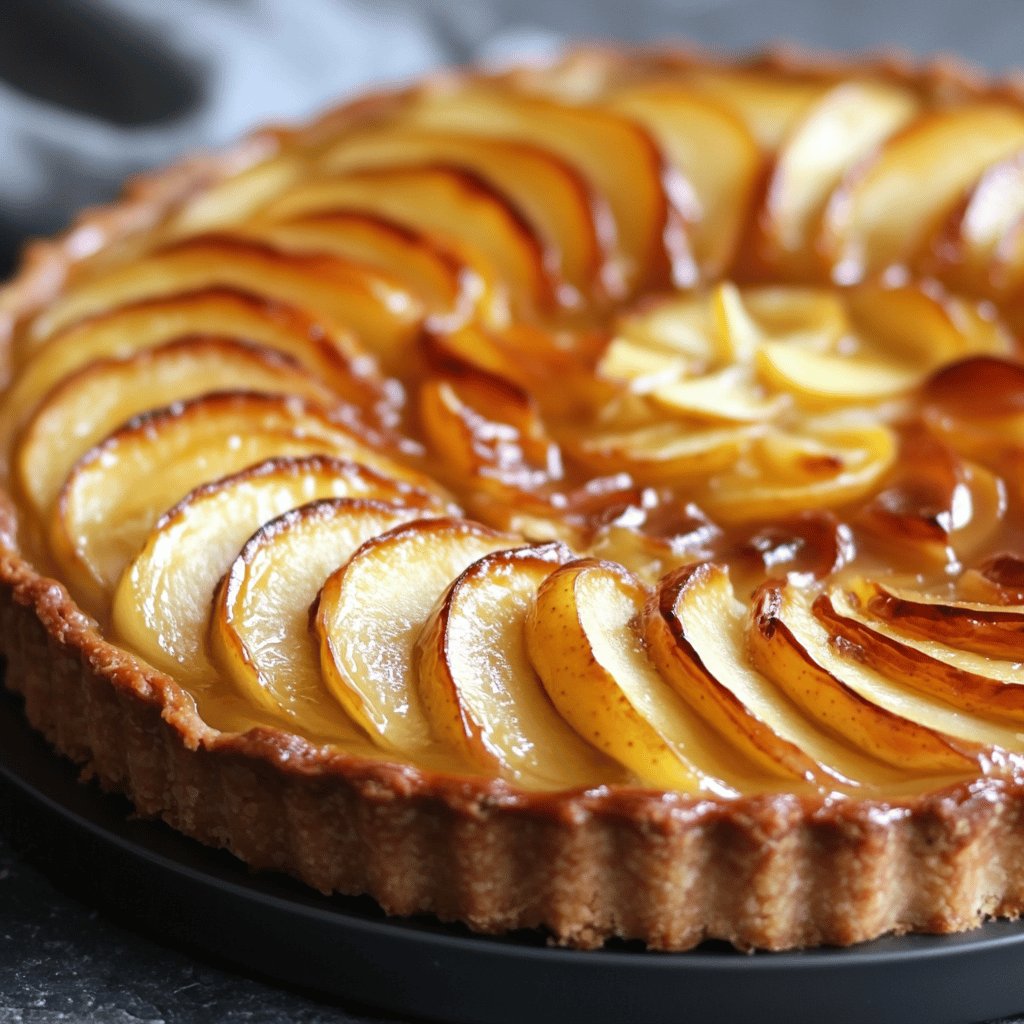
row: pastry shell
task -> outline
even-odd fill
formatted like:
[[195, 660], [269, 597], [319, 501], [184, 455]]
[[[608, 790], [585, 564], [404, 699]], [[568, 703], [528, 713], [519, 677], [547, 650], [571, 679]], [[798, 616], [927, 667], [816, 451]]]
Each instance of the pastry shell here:
[[[27, 720], [104, 788], [126, 794], [141, 815], [156, 817], [199, 841], [228, 850], [254, 868], [283, 871], [326, 893], [369, 894], [390, 914], [430, 913], [486, 933], [541, 927], [559, 944], [590, 949], [614, 937], [644, 941], [651, 949], [686, 950], [707, 939], [723, 939], [742, 949], [783, 949], [827, 944], [846, 945], [889, 933], [962, 931], [992, 917], [1018, 917], [1024, 910], [1024, 779], [1010, 772], [910, 798], [881, 800], [775, 795], [724, 802], [638, 788], [610, 787], [559, 793], [526, 792], [500, 780], [451, 776], [345, 755], [271, 728], [230, 735], [207, 727], [178, 683], [106, 640], [58, 582], [39, 574], [18, 550], [14, 504], [4, 497], [0, 512], [0, 647], [6, 659], [5, 684], [24, 697]], [[0, 293], [0, 346], [6, 364], [16, 323], [58, 296], [79, 260], [151, 230], [185, 201], [285, 144], [293, 131], [272, 129], [255, 134], [220, 156], [198, 158], [132, 184], [120, 202], [86, 213], [62, 238], [29, 246], [19, 275]], [[834, 76], [869, 69], [936, 89], [999, 94], [1024, 102], [1015, 83], [987, 84], [949, 62], [918, 69], [896, 56], [841, 64], [786, 52], [755, 58], [750, 65]], [[333, 129], [402, 94], [381, 94], [331, 112], [302, 133]], [[565, 66], [627, 59], [622, 52], [594, 48], [567, 58]], [[669, 64], [710, 58], [670, 52], [642, 54], [642, 60]]]

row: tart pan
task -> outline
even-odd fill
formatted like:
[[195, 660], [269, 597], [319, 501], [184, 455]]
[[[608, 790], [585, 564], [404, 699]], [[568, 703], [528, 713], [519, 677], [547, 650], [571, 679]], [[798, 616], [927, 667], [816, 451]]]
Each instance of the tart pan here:
[[199, 845], [157, 821], [132, 819], [126, 800], [80, 783], [73, 765], [55, 756], [41, 738], [26, 728], [20, 699], [0, 691], [0, 776], [15, 790], [28, 813], [23, 823], [46, 838], [47, 866], [56, 880], [93, 904], [161, 940], [171, 940], [263, 976], [390, 1013], [437, 1021], [494, 1024], [645, 1021], [655, 1024], [692, 1020], [713, 1024], [750, 1020], [796, 1024], [864, 1024], [970, 1024], [1024, 1010], [1024, 922], [993, 922], [963, 935], [887, 938], [842, 949], [819, 948], [800, 952], [742, 954], [724, 944], [710, 943], [685, 953], [659, 953], [621, 942], [593, 952], [548, 948], [540, 933], [522, 932], [500, 938], [477, 936], [460, 927], [430, 921], [389, 919], [368, 899], [321, 896], [281, 875], [253, 873], [229, 854]]

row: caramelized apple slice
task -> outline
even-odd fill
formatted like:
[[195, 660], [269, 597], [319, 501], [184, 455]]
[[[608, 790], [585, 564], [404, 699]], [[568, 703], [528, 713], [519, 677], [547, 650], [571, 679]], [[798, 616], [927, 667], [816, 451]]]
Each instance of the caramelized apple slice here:
[[864, 612], [917, 639], [929, 641], [937, 640], [957, 648], [994, 658], [1018, 662], [1024, 646], [1024, 608], [1012, 608], [1003, 604], [961, 601], [929, 595], [878, 580], [862, 580], [850, 588], [860, 600]]
[[710, 481], [700, 501], [714, 517], [727, 522], [741, 522], [840, 506], [863, 497], [874, 489], [894, 462], [897, 449], [896, 440], [890, 428], [879, 425], [842, 428], [828, 427], [809, 430], [801, 434], [770, 433], [755, 439], [748, 450], [744, 461]]
[[[352, 498], [323, 499], [294, 509], [260, 527], [242, 549], [218, 587], [213, 606], [209, 633], [210, 655], [244, 697], [275, 718], [283, 715], [294, 728], [305, 734], [349, 741], [362, 734], [329, 693], [321, 677], [317, 644], [309, 629], [310, 610], [325, 579], [364, 542], [408, 520], [422, 517], [424, 511], [407, 505]], [[362, 737], [364, 746], [371, 751], [373, 746]]]
[[975, 354], [1004, 354], [1012, 351], [1012, 339], [991, 313], [974, 304], [945, 293], [935, 285], [886, 287], [881, 285], [860, 285], [843, 291], [852, 326], [861, 339], [862, 350], [875, 356], [883, 356], [901, 364], [910, 364], [922, 371], [931, 372], [944, 364]]
[[596, 198], [577, 170], [552, 151], [525, 142], [392, 127], [353, 135], [334, 145], [323, 158], [324, 166], [333, 172], [359, 170], [373, 167], [450, 164], [482, 177], [526, 216], [538, 236], [543, 239], [548, 270], [556, 279], [561, 278], [575, 291], [586, 296], [600, 279], [604, 256], [595, 221], [602, 213], [592, 208]]
[[464, 260], [465, 251], [444, 243], [440, 238], [372, 213], [353, 211], [335, 211], [326, 213], [315, 213], [284, 222], [258, 222], [237, 226], [233, 230], [266, 242], [284, 251], [324, 253], [373, 268], [405, 282], [434, 315], [458, 311], [467, 300], [472, 277], [480, 269]]
[[556, 544], [495, 552], [473, 563], [454, 582], [427, 621], [419, 640], [419, 692], [435, 733], [482, 770], [502, 775], [535, 788], [570, 788], [612, 781], [621, 774], [615, 763], [605, 759], [575, 733], [555, 711], [528, 659], [524, 631], [526, 615], [537, 589], [558, 565], [572, 557], [569, 551]]
[[727, 423], [753, 423], [771, 419], [779, 415], [788, 403], [786, 397], [781, 395], [768, 397], [744, 366], [728, 367], [705, 376], [659, 384], [648, 392], [648, 397], [652, 403], [666, 412], [694, 420]]
[[178, 238], [216, 230], [245, 221], [273, 198], [310, 174], [310, 162], [307, 153], [297, 146], [290, 146], [282, 149], [275, 143], [278, 152], [239, 172], [209, 183], [173, 216], [166, 228], [168, 235]]
[[1011, 239], [1024, 219], [1024, 152], [1019, 151], [987, 168], [971, 186], [963, 200], [955, 209], [933, 247], [933, 257], [937, 273], [959, 289], [984, 293], [1008, 284], [1004, 260], [1013, 246]]
[[871, 531], [886, 545], [897, 544], [906, 552], [907, 541], [913, 543], [918, 551], [942, 567], [974, 552], [998, 529], [1006, 513], [1007, 499], [1003, 481], [983, 468], [962, 460], [942, 441], [923, 429], [904, 428], [900, 459], [886, 486], [857, 516], [858, 525]]
[[672, 166], [683, 174], [679, 185], [692, 187], [692, 196], [686, 195], [676, 202], [686, 217], [694, 257], [704, 279], [716, 279], [731, 265], [749, 207], [761, 160], [757, 144], [742, 121], [729, 109], [671, 84], [634, 86], [613, 94], [609, 107], [640, 122], [654, 137]]
[[367, 170], [311, 182], [288, 193], [270, 206], [265, 215], [271, 220], [342, 210], [358, 211], [379, 215], [421, 231], [457, 238], [482, 253], [508, 285], [521, 316], [552, 305], [553, 283], [546, 271], [543, 244], [506, 198], [481, 178], [455, 166], [440, 166]]
[[489, 483], [525, 490], [534, 490], [562, 476], [560, 451], [547, 434], [531, 395], [508, 380], [465, 367], [458, 373], [438, 374], [428, 377], [420, 387], [419, 402], [421, 422], [429, 445], [457, 480], [478, 482], [485, 486]]
[[905, 772], [923, 775], [975, 775], [979, 769], [975, 753], [968, 754], [969, 746], [951, 745], [948, 736], [967, 742], [1013, 748], [1020, 745], [1013, 730], [966, 717], [945, 704], [878, 673], [858, 659], [858, 651], [837, 640], [812, 612], [813, 594], [790, 586], [767, 582], [755, 596], [748, 638], [749, 652], [756, 667], [771, 679], [795, 704], [843, 742]]
[[[720, 566], [705, 562], [669, 573], [646, 602], [641, 622], [647, 653], [658, 671], [692, 709], [764, 772], [774, 777], [813, 783], [823, 768], [783, 735], [793, 727], [780, 733], [771, 723], [775, 720], [790, 726], [797, 716], [782, 702], [772, 700], [771, 688], [751, 670], [736, 671], [737, 660], [730, 665], [728, 651], [737, 649], [736, 636], [741, 634], [744, 607], [736, 600], [726, 571]], [[728, 667], [719, 674], [712, 673], [705, 659], [707, 655]]]
[[49, 390], [63, 378], [97, 359], [123, 358], [166, 342], [190, 336], [210, 335], [241, 340], [277, 350], [318, 375], [341, 398], [363, 408], [385, 401], [384, 385], [374, 373], [372, 362], [349, 334], [334, 335], [303, 311], [232, 289], [213, 288], [136, 303], [96, 315], [57, 333], [37, 350], [21, 368], [0, 409], [0, 445], [6, 446]]
[[[768, 244], [768, 258], [782, 256], [790, 267], [795, 257], [807, 256], [812, 250], [809, 241], [817, 218], [830, 194], [847, 168], [857, 164], [893, 132], [908, 122], [918, 109], [919, 101], [910, 91], [894, 86], [872, 81], [850, 81], [834, 86], [807, 110], [783, 142], [768, 182], [760, 225], [762, 236]], [[800, 266], [809, 269], [814, 265], [806, 258], [799, 261]]]
[[872, 159], [853, 169], [832, 196], [824, 216], [822, 245], [837, 267], [837, 275], [846, 282], [914, 258], [965, 188], [985, 168], [1024, 145], [1024, 113], [1012, 106], [995, 103], [976, 103], [930, 112], [914, 119], [908, 127], [892, 136]]
[[250, 389], [270, 393], [294, 394], [329, 408], [334, 395], [317, 379], [271, 350], [222, 339], [197, 339], [169, 343], [120, 360], [98, 360], [64, 379], [47, 397], [26, 425], [16, 448], [13, 468], [18, 487], [37, 513], [47, 513], [76, 459], [118, 426], [142, 412], [220, 390]]
[[925, 368], [887, 360], [820, 353], [793, 346], [787, 342], [766, 342], [758, 348], [757, 361], [759, 374], [768, 386], [790, 393], [800, 402], [808, 406], [830, 408], [843, 404], [875, 403], [909, 392], [923, 379], [927, 372]]
[[264, 524], [290, 510], [318, 499], [337, 497], [400, 500], [416, 506], [416, 498], [403, 491], [399, 485], [356, 464], [321, 457], [275, 459], [194, 490], [158, 521], [138, 555], [126, 568], [115, 591], [112, 610], [113, 627], [118, 637], [155, 667], [171, 673], [190, 686], [209, 687], [218, 676], [207, 658], [204, 641], [215, 588], [248, 538]]
[[530, 659], [560, 715], [588, 742], [630, 770], [643, 784], [688, 792], [729, 796], [745, 789], [764, 787], [763, 774], [709, 728], [662, 678], [649, 661], [632, 624], [639, 619], [647, 593], [638, 580], [617, 564], [584, 560], [561, 566], [542, 584], [527, 617], [526, 639]]
[[948, 646], [932, 638], [913, 637], [861, 611], [855, 602], [860, 600], [860, 593], [848, 594], [844, 588], [834, 588], [831, 592], [821, 595], [814, 603], [814, 613], [830, 632], [844, 640], [843, 650], [886, 677], [971, 715], [1012, 723], [1018, 731], [1024, 719], [1024, 673], [1017, 663]]
[[473, 562], [487, 554], [508, 547], [512, 539], [465, 520], [441, 519], [412, 522], [367, 542], [323, 584], [314, 620], [323, 676], [333, 696], [378, 745], [401, 754], [413, 755], [431, 747], [435, 741], [415, 682], [415, 643], [432, 609], [451, 581]]
[[762, 526], [754, 526], [741, 533], [727, 551], [735, 573], [745, 582], [753, 581], [756, 587], [767, 578], [785, 578], [795, 583], [806, 584], [833, 574], [851, 562], [856, 555], [856, 545], [850, 527], [831, 512], [802, 512], [792, 517], [774, 517]]
[[727, 70], [698, 68], [688, 71], [685, 77], [686, 86], [721, 103], [737, 113], [763, 149], [770, 152], [776, 150], [798, 122], [831, 87], [826, 80], [811, 77], [781, 76], [771, 70], [731, 68]]
[[217, 286], [241, 289], [300, 308], [324, 323], [333, 335], [352, 330], [375, 354], [395, 362], [423, 320], [424, 310], [419, 300], [400, 283], [366, 267], [323, 255], [304, 256], [283, 252], [255, 241], [227, 236], [204, 236], [187, 240], [94, 277], [73, 288], [33, 321], [30, 336], [38, 342], [74, 322], [126, 303]]
[[957, 582], [958, 592], [967, 600], [1003, 605], [1024, 605], [1024, 559], [1014, 553], [1002, 552], [986, 559], [979, 565], [964, 572]]
[[698, 712], [719, 723], [726, 737], [750, 749], [749, 756], [789, 769], [801, 777], [812, 776], [817, 785], [830, 789], [891, 784], [902, 777], [902, 773], [837, 740], [829, 731], [821, 729], [750, 663], [746, 649], [745, 632], [747, 605], [736, 599], [727, 571], [722, 566], [706, 563], [679, 570], [666, 577], [646, 608], [645, 619], [648, 651], [664, 676]]
[[327, 417], [324, 412], [295, 398], [247, 393], [209, 395], [145, 415], [126, 424], [78, 460], [59, 494], [49, 533], [51, 553], [78, 595], [96, 605], [111, 591], [127, 562], [137, 553], [157, 518], [195, 487], [276, 456], [323, 454], [355, 461], [423, 496], [437, 488], [428, 478], [394, 461]]
[[564, 443], [578, 460], [589, 467], [603, 473], [628, 472], [639, 482], [647, 484], [671, 483], [709, 476], [732, 465], [757, 436], [758, 427], [740, 426], [694, 431], [676, 423], [661, 423], [657, 425], [622, 431], [590, 432], [580, 437], [565, 437]]
[[662, 183], [663, 168], [659, 152], [650, 137], [636, 123], [610, 112], [591, 107], [563, 105], [540, 97], [513, 94], [483, 87], [424, 94], [404, 115], [413, 124], [431, 129], [518, 140], [551, 151], [579, 171], [611, 209], [617, 256], [616, 280], [607, 281], [612, 294], [640, 283], [664, 280], [668, 269], [663, 238], [669, 209]]

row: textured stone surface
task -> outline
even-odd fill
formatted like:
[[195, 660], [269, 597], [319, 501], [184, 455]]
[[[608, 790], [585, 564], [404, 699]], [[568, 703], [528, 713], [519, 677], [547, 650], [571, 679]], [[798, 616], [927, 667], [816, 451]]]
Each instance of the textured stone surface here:
[[[23, 806], [0, 784], [0, 1024], [189, 1024], [208, 1021], [223, 1024], [269, 1024], [286, 1020], [292, 1024], [386, 1024], [386, 1018], [342, 1009], [223, 969], [116, 924], [93, 907], [60, 890], [40, 868], [47, 833], [34, 818], [27, 820]], [[60, 868], [49, 869], [59, 884]]]

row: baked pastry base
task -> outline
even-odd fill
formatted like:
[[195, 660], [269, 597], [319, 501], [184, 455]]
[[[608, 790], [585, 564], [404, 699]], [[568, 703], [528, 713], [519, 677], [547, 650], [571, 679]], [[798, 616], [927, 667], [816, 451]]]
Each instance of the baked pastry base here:
[[[239, 736], [220, 733], [201, 722], [189, 697], [174, 681], [106, 641], [60, 584], [38, 573], [18, 551], [13, 509], [5, 506], [0, 524], [0, 644], [7, 657], [6, 685], [24, 696], [29, 722], [104, 788], [124, 793], [142, 815], [157, 817], [204, 843], [227, 849], [254, 868], [287, 871], [322, 892], [368, 893], [390, 914], [428, 912], [490, 934], [542, 926], [560, 944], [591, 949], [614, 937], [643, 940], [653, 949], [684, 950], [712, 937], [748, 950], [850, 944], [888, 933], [963, 931], [993, 916], [1017, 918], [1024, 910], [1024, 779], [990, 777], [916, 798], [887, 801], [769, 796], [726, 803], [640, 789], [607, 788], [559, 794], [527, 793], [501, 781], [452, 777], [345, 756], [269, 728]], [[21, 274], [0, 298], [0, 335], [58, 293], [81, 257], [151, 227], [186, 198], [273, 150], [281, 137], [271, 130], [252, 137], [221, 157], [197, 160], [139, 182], [120, 204], [87, 214], [64, 238], [30, 248]], [[343, 108], [322, 121], [336, 126], [347, 115]], [[765, 59], [792, 67], [789, 55]]]

